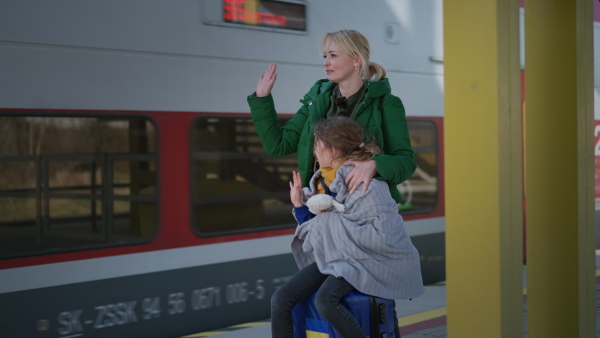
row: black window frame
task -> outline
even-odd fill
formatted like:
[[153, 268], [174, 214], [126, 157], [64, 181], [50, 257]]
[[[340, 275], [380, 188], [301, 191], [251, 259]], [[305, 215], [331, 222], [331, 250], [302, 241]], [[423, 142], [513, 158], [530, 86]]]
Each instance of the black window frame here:
[[[260, 194], [255, 200], [263, 201], [261, 196], [266, 197], [286, 199], [289, 205], [289, 222], [275, 225], [238, 229], [219, 231], [202, 231], [200, 224], [198, 223], [195, 209], [197, 202], [210, 201], [210, 197], [205, 197], [201, 200], [197, 200], [195, 196], [195, 163], [197, 159], [201, 159], [203, 155], [194, 154], [194, 130], [198, 122], [203, 119], [243, 119], [252, 124], [251, 114], [235, 114], [208, 114], [195, 117], [190, 126], [189, 138], [190, 150], [190, 172], [189, 181], [191, 186], [189, 199], [190, 209], [190, 225], [195, 235], [201, 238], [209, 238], [252, 233], [281, 230], [295, 228], [297, 224], [291, 213], [293, 206], [289, 200], [289, 185], [286, 181], [287, 189], [285, 192], [280, 192], [275, 195], [267, 193]], [[297, 154], [295, 153], [281, 157], [273, 157], [266, 154], [266, 152], [259, 158], [270, 160], [290, 160], [295, 159], [295, 165], [293, 170], [297, 170]], [[281, 125], [292, 117], [288, 115], [278, 115], [279, 121]], [[232, 154], [227, 154], [221, 159], [231, 158], [237, 156]], [[236, 202], [235, 196], [224, 198]], [[208, 157], [215, 157], [216, 155], [207, 154]], [[249, 154], [246, 158], [256, 158]], [[244, 201], [244, 198], [238, 198], [237, 201]], [[258, 139], [258, 134], [253, 135]], [[230, 210], [234, 213], [238, 210]], [[262, 142], [260, 146], [262, 149]]]
[[[197, 124], [200, 119], [221, 119], [225, 118], [232, 119], [241, 118], [251, 121], [251, 116], [247, 114], [208, 114], [197, 116], [192, 122], [190, 128], [190, 202], [191, 210], [190, 214], [192, 231], [199, 237], [207, 238], [234, 235], [277, 230], [292, 228], [297, 225], [291, 214], [292, 207], [291, 202], [289, 208], [290, 212], [289, 217], [289, 223], [282, 223], [281, 225], [219, 231], [202, 231], [201, 226], [198, 222], [195, 210], [196, 205], [195, 198], [195, 180], [194, 176], [195, 170], [195, 162], [200, 158], [198, 154], [194, 154], [195, 150], [194, 145], [194, 130]], [[409, 131], [411, 123], [426, 123], [426, 128], [433, 130], [431, 146], [425, 147], [413, 148], [416, 157], [418, 153], [433, 153], [435, 157], [435, 174], [436, 178], [435, 203], [425, 209], [415, 210], [403, 210], [399, 209], [399, 213], [404, 216], [414, 215], [429, 214], [435, 212], [440, 202], [440, 165], [441, 155], [439, 151], [439, 130], [437, 122], [433, 119], [429, 118], [416, 118], [408, 117], [407, 121], [409, 125]], [[291, 117], [287, 115], [279, 115], [281, 125]], [[214, 158], [220, 155], [208, 154], [204, 158]], [[230, 158], [237, 155], [225, 154], [222, 158]], [[210, 201], [211, 197], [209, 196], [204, 198], [206, 201]], [[288, 157], [297, 156], [295, 152]], [[235, 197], [231, 197], [230, 200], [235, 202]], [[263, 158], [270, 158], [264, 153]], [[255, 134], [255, 138], [259, 137]]]
[[[440, 186], [441, 182], [440, 177], [440, 164], [441, 158], [439, 142], [439, 131], [438, 124], [434, 119], [422, 117], [407, 117], [407, 121], [410, 134], [411, 126], [411, 122], [424, 123], [432, 124], [431, 125], [434, 132], [432, 146], [425, 149], [412, 147], [415, 157], [415, 162], [418, 153], [424, 153], [429, 152], [426, 150], [433, 148], [433, 152], [435, 155], [436, 162], [435, 167], [436, 182], [435, 203], [430, 207], [425, 209], [417, 210], [401, 209], [399, 206], [399, 213], [403, 216], [408, 216], [426, 214], [432, 213], [436, 211], [440, 202]], [[412, 177], [406, 180], [411, 181]]]
[[[154, 128], [154, 154], [106, 154], [102, 155], [96, 154], [67, 155], [59, 154], [11, 156], [0, 156], [0, 162], [23, 161], [34, 161], [36, 165], [36, 187], [30, 191], [18, 191], [10, 193], [0, 191], [0, 197], [31, 197], [36, 199], [36, 209], [35, 224], [41, 234], [44, 230], [44, 222], [40, 217], [41, 209], [48, 207], [50, 199], [82, 199], [92, 201], [101, 201], [107, 210], [102, 210], [102, 215], [108, 211], [105, 222], [107, 227], [105, 236], [109, 236], [114, 223], [110, 223], [114, 215], [110, 213], [114, 207], [114, 203], [119, 201], [140, 202], [153, 202], [155, 206], [153, 231], [150, 235], [130, 240], [121, 240], [109, 242], [77, 245], [70, 247], [49, 248], [10, 253], [0, 253], [0, 260], [23, 257], [62, 253], [69, 253], [144, 244], [154, 241], [160, 230], [160, 207], [161, 203], [160, 184], [160, 151], [159, 126], [157, 122], [151, 115], [113, 112], [105, 114], [96, 112], [56, 111], [39, 111], [33, 110], [21, 111], [1, 110], [0, 117], [65, 118], [127, 119], [140, 118], [152, 124]], [[101, 171], [104, 175], [101, 187], [106, 183], [105, 193], [99, 197], [91, 194], [86, 198], [83, 194], [49, 192], [53, 190], [73, 190], [68, 188], [48, 188], [47, 174], [49, 169], [43, 167], [48, 165], [48, 160], [67, 161], [74, 159], [96, 161], [106, 168], [112, 168], [111, 170]], [[118, 184], [113, 183], [111, 174], [114, 170], [113, 164], [117, 161], [145, 161], [154, 162], [155, 171], [154, 175], [155, 185], [155, 191], [153, 197], [143, 196], [126, 196], [114, 194], [114, 189]], [[47, 206], [40, 200], [48, 200]], [[90, 185], [90, 190], [94, 190], [95, 186]]]

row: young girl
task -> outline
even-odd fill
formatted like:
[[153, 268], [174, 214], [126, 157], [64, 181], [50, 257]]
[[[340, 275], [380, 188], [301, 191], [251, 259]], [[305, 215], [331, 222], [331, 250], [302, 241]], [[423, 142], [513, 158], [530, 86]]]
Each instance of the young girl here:
[[[294, 214], [299, 224], [292, 243], [292, 250], [300, 271], [274, 293], [272, 299], [272, 337], [293, 337], [293, 324], [291, 314], [293, 307], [316, 290], [315, 306], [319, 312], [339, 334], [345, 337], [366, 337], [359, 325], [350, 313], [340, 302], [346, 293], [355, 289], [366, 294], [389, 299], [405, 299], [417, 297], [423, 293], [423, 288], [418, 253], [404, 230], [402, 217], [398, 214], [396, 204], [389, 191], [387, 183], [374, 179], [365, 191], [358, 189], [351, 194], [344, 182], [353, 167], [342, 164], [349, 160], [366, 161], [381, 152], [374, 143], [363, 143], [363, 131], [358, 123], [346, 117], [332, 117], [320, 121], [314, 128], [314, 154], [320, 168], [309, 181], [309, 187], [301, 188], [301, 174], [294, 172], [290, 188], [290, 195], [294, 208]], [[319, 193], [326, 193], [335, 197], [336, 201], [345, 205], [345, 212], [330, 211], [312, 215], [305, 204], [309, 197]]]

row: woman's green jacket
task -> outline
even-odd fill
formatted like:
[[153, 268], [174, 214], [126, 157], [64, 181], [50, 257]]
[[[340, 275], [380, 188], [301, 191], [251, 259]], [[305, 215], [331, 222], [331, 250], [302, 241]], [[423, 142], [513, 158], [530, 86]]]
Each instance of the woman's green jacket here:
[[[365, 139], [373, 137], [383, 153], [374, 157], [377, 172], [375, 178], [386, 181], [389, 185], [392, 196], [396, 201], [400, 203], [400, 194], [396, 186], [410, 177], [416, 169], [404, 107], [400, 99], [392, 94], [388, 78], [375, 82], [365, 82], [367, 90], [363, 101], [358, 103], [355, 109], [355, 120], [365, 128]], [[250, 108], [254, 124], [266, 152], [270, 156], [283, 156], [296, 152], [298, 153], [299, 170], [303, 182], [303, 186], [307, 186], [309, 180], [314, 173], [314, 158], [313, 151], [314, 135], [312, 127], [316, 122], [326, 117], [331, 102], [330, 98], [331, 92], [337, 84], [327, 80], [319, 80], [301, 100], [302, 106], [294, 116], [283, 126], [279, 125], [272, 95], [258, 98], [254, 92], [247, 98]]]

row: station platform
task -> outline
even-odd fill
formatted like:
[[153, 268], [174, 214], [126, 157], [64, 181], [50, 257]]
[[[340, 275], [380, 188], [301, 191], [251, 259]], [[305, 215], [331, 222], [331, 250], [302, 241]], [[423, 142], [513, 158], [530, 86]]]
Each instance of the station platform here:
[[[425, 294], [411, 301], [406, 300], [396, 301], [396, 310], [399, 317], [400, 332], [402, 338], [447, 338], [446, 315], [446, 283], [442, 282], [432, 285], [425, 286]], [[181, 338], [202, 337], [233, 338], [266, 338], [271, 337], [270, 322], [268, 318], [263, 321], [253, 322], [232, 326], [227, 328], [185, 336]], [[600, 337], [600, 250], [596, 250], [596, 257], [596, 337]], [[527, 337], [527, 307], [526, 268], [523, 267], [523, 303], [525, 320], [524, 321], [524, 333], [523, 337]]]

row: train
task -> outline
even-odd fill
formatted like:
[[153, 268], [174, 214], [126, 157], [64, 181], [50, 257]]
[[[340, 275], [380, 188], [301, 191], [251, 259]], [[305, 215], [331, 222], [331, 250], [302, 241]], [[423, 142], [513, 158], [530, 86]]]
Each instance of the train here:
[[[0, 2], [0, 334], [7, 337], [177, 337], [270, 317], [270, 295], [298, 270], [289, 249], [296, 225], [292, 216], [288, 182], [298, 163], [294, 155], [276, 158], [267, 156], [255, 131], [246, 100], [266, 66], [277, 62], [279, 75], [273, 94], [281, 123], [285, 123], [300, 106], [299, 100], [315, 81], [326, 77], [319, 48], [319, 40], [324, 33], [351, 27], [363, 33], [371, 42], [372, 60], [386, 67], [393, 92], [405, 105], [417, 169], [410, 179], [398, 186], [404, 200], [397, 205], [407, 231], [420, 254], [424, 284], [445, 281], [444, 234], [443, 57], [442, 0], [361, 1], [273, 0], [104, 1], [100, 2], [11, 0]], [[600, 116], [598, 105], [600, 75], [596, 77], [596, 120]], [[600, 32], [597, 14], [594, 31]]]

